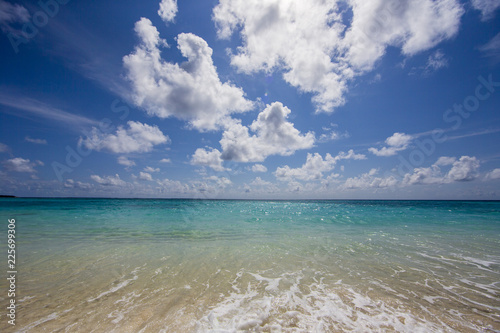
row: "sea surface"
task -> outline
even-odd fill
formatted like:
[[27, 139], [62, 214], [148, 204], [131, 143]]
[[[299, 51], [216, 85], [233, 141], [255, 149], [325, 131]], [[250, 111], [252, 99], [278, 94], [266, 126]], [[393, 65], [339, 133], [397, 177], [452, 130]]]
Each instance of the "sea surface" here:
[[[0, 273], [0, 332], [500, 332], [500, 202], [432, 201], [282, 201], [99, 199], [10, 199], [0, 199], [1, 234], [0, 239]], [[16, 219], [16, 326], [9, 325], [7, 321], [7, 219]]]

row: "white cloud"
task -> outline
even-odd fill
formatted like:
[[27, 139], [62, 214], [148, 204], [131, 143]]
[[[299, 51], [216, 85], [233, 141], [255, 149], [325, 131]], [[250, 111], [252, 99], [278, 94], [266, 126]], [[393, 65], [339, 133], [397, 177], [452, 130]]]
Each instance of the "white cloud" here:
[[439, 158], [434, 165], [438, 166], [442, 166], [451, 165], [456, 161], [456, 158], [455, 157], [451, 157], [443, 156]]
[[94, 181], [104, 186], [125, 186], [127, 183], [125, 181], [121, 180], [118, 174], [114, 175], [116, 176], [111, 176], [101, 177], [97, 175], [91, 175], [90, 178]]
[[249, 184], [256, 187], [262, 187], [273, 186], [273, 183], [272, 183], [268, 181], [263, 180], [259, 177], [257, 177]]
[[175, 64], [164, 61], [161, 57], [159, 47], [167, 44], [160, 38], [157, 30], [148, 19], [143, 18], [135, 24], [135, 30], [142, 42], [136, 47], [134, 52], [123, 58], [124, 65], [128, 72], [127, 76], [131, 83], [134, 91], [133, 99], [136, 105], [146, 110], [148, 114], [164, 118], [173, 116], [177, 118], [189, 121], [192, 126], [200, 130], [213, 130], [219, 127], [222, 119], [233, 113], [244, 112], [253, 108], [253, 103], [245, 99], [243, 90], [228, 82], [222, 83], [219, 78], [211, 57], [213, 51], [202, 38], [190, 33], [182, 33], [178, 35], [177, 40], [178, 47], [184, 57], [189, 60], [181, 64]]
[[162, 179], [164, 180], [156, 180], [157, 184], [159, 185], [161, 190], [168, 194], [173, 193], [179, 193], [183, 194], [191, 192], [190, 191], [190, 187], [186, 184], [184, 184], [179, 181], [167, 179]]
[[428, 168], [415, 168], [411, 174], [409, 173], [405, 175], [403, 181], [402, 180], [403, 185], [408, 185], [431, 184], [441, 184], [445, 182], [440, 169], [435, 165]]
[[[476, 157], [462, 156], [458, 161], [453, 157], [440, 157], [431, 167], [425, 168], [415, 168], [412, 173], [406, 174], [402, 182], [403, 185], [436, 184], [444, 184], [459, 181], [471, 181], [478, 177], [478, 171], [480, 164]], [[451, 166], [449, 171], [444, 175], [440, 167], [440, 166]]]
[[318, 142], [324, 143], [325, 142], [339, 140], [339, 139], [344, 137], [348, 137], [348, 134], [341, 134], [337, 131], [333, 130], [328, 133], [324, 133], [319, 137]]
[[358, 68], [371, 69], [374, 65], [384, 54], [388, 46], [401, 47], [403, 54], [410, 56], [433, 47], [442, 41], [455, 36], [458, 31], [460, 19], [464, 11], [460, 3], [454, 0], [442, 0], [436, 1], [428, 0], [393, 1], [377, 0], [373, 1], [353, 0], [353, 20], [350, 28], [346, 34], [346, 40], [350, 47], [348, 56], [351, 63]]
[[443, 52], [440, 50], [438, 50], [429, 56], [427, 63], [426, 70], [428, 73], [448, 66], [448, 61], [445, 56]]
[[193, 155], [191, 159], [191, 165], [197, 165], [206, 166], [211, 168], [216, 171], [225, 171], [226, 169], [222, 166], [223, 160], [222, 160], [220, 151], [216, 149], [212, 149], [210, 152], [202, 148], [198, 148]]
[[412, 138], [411, 136], [404, 133], [394, 133], [391, 137], [387, 138], [385, 142], [390, 146], [395, 147], [404, 147], [408, 145]]
[[385, 143], [389, 146], [380, 148], [382, 149], [372, 148], [367, 149], [376, 156], [382, 156], [386, 157], [396, 155], [398, 152], [406, 149], [411, 141], [413, 137], [404, 133], [400, 133], [396, 132], [390, 137], [385, 140]]
[[37, 172], [34, 168], [37, 166], [42, 166], [45, 164], [42, 162], [37, 160], [37, 161], [32, 162], [28, 159], [24, 159], [19, 157], [2, 162], [7, 170], [17, 172], [22, 172], [33, 173]]
[[[312, 132], [302, 135], [287, 118], [291, 111], [279, 102], [276, 102], [268, 106], [259, 114], [257, 118], [249, 127], [243, 126], [239, 120], [234, 120], [226, 125], [226, 129], [220, 141], [222, 152], [221, 158], [224, 160], [229, 160], [241, 162], [262, 162], [267, 156], [274, 155], [280, 155], [285, 156], [292, 155], [296, 150], [312, 148], [315, 140]], [[253, 135], [249, 135], [249, 129], [257, 134]]]
[[41, 144], [46, 145], [47, 143], [48, 142], [44, 139], [35, 139], [31, 138], [28, 136], [26, 136], [25, 139], [25, 141], [36, 144]]
[[500, 59], [500, 33], [499, 33], [493, 37], [489, 42], [484, 45], [483, 45], [478, 49], [481, 51], [487, 56], [492, 57], [498, 59]]
[[139, 177], [139, 179], [148, 181], [152, 181], [153, 179], [151, 174], [146, 172], [140, 172]]
[[274, 174], [278, 179], [283, 180], [290, 181], [291, 179], [312, 180], [317, 180], [322, 178], [324, 172], [330, 171], [334, 168], [336, 161], [328, 152], [326, 155], [324, 160], [321, 155], [317, 153], [313, 154], [308, 153], [306, 161], [300, 168], [291, 168], [287, 165], [283, 167], [278, 167]]
[[499, 33], [493, 37], [489, 42], [480, 48], [481, 50], [486, 52], [489, 51], [494, 51], [498, 52], [498, 51], [500, 48], [500, 33]]
[[25, 23], [29, 21], [30, 17], [28, 10], [24, 7], [18, 4], [14, 5], [6, 1], [0, 0], [0, 27], [3, 32], [8, 33], [10, 32], [18, 34], [21, 32], [12, 28], [11, 24], [16, 24]]
[[487, 180], [491, 180], [500, 179], [500, 168], [497, 168], [486, 174], [485, 179]]
[[397, 152], [401, 150], [403, 150], [406, 148], [398, 147], [384, 147], [380, 149], [372, 148], [367, 149], [376, 156], [381, 156], [386, 157], [396, 155]]
[[321, 188], [324, 190], [329, 190], [332, 186], [341, 182], [339, 179], [340, 175], [341, 174], [335, 173], [331, 173], [331, 174], [322, 179], [320, 183], [321, 183]]
[[265, 165], [260, 164], [256, 164], [251, 167], [251, 171], [256, 173], [257, 172], [266, 172], [268, 171], [267, 167], [263, 166]]
[[150, 173], [159, 172], [160, 170], [159, 168], [155, 168], [148, 166], [144, 168], [144, 171]]
[[126, 157], [125, 156], [121, 156], [119, 157], [118, 158], [118, 163], [120, 164], [128, 167], [135, 166], [136, 164], [134, 161], [130, 160]]
[[338, 140], [344, 138], [349, 138], [349, 133], [347, 132], [341, 133], [337, 130], [338, 126], [338, 125], [334, 123], [330, 123], [329, 127], [325, 126], [322, 127], [322, 129], [325, 133], [321, 134], [319, 138], [318, 137], [318, 142], [325, 143], [325, 142]]
[[476, 9], [480, 11], [481, 11], [482, 16], [482, 20], [485, 21], [493, 18], [494, 17], [494, 13], [496, 9], [500, 7], [500, 1], [498, 0], [471, 0], [472, 6]]
[[268, 71], [284, 69], [284, 79], [293, 86], [304, 92], [311, 92], [318, 111], [330, 111], [334, 108], [343, 104], [346, 87], [346, 80], [352, 77], [353, 73], [343, 60], [331, 61], [331, 55], [340, 51], [340, 38], [343, 28], [341, 24], [336, 0], [321, 1], [317, 0], [306, 1], [252, 0], [221, 0], [213, 13], [219, 37], [227, 38], [239, 28], [244, 43], [231, 58], [231, 64], [243, 72], [248, 74], [262, 70]]
[[477, 176], [477, 172], [479, 168], [480, 163], [476, 157], [462, 156], [459, 160], [454, 162], [451, 169], [448, 173], [447, 178], [453, 181], [469, 181], [475, 179]]
[[260, 194], [258, 193], [264, 194], [277, 193], [281, 192], [277, 185], [273, 183], [268, 181], [263, 180], [261, 177], [257, 177], [249, 184], [245, 184], [243, 188], [244, 188], [245, 192], [249, 193]]
[[163, 134], [157, 126], [152, 126], [129, 120], [127, 129], [121, 126], [117, 129], [116, 134], [108, 134], [100, 132], [95, 126], [90, 133], [91, 134], [84, 139], [80, 138], [79, 143], [89, 149], [100, 151], [105, 150], [115, 153], [128, 153], [137, 152], [139, 153], [151, 151], [155, 145], [169, 143], [170, 141], [169, 137]]
[[226, 187], [231, 185], [232, 183], [233, 182], [229, 179], [225, 177], [209, 176], [211, 177], [206, 177], [203, 179], [214, 182], [217, 187], [222, 188], [226, 188]]
[[211, 177], [205, 177], [203, 181], [190, 181], [190, 192], [194, 195], [198, 195], [202, 194], [202, 196], [206, 198], [208, 197], [215, 196], [215, 197], [222, 194], [227, 193], [227, 188], [232, 185], [232, 181], [225, 177], [209, 176]]
[[[374, 65], [384, 54], [387, 47], [391, 46], [400, 47], [404, 55], [410, 56], [433, 47], [443, 40], [453, 37], [457, 33], [463, 9], [457, 0], [412, 0], [408, 1], [362, 0], [351, 0], [346, 3], [334, 0], [316, 0], [304, 1], [282, 0], [220, 0], [212, 13], [220, 38], [229, 38], [235, 31], [240, 33], [244, 45], [237, 47], [237, 53], [231, 55], [231, 64], [244, 73], [279, 70], [284, 72], [283, 77], [288, 83], [302, 91], [313, 93], [313, 101], [316, 105], [317, 111], [330, 112], [335, 108], [344, 104], [349, 81], [356, 76], [372, 69]], [[345, 4], [352, 9], [352, 22], [343, 22]]]
[[357, 177], [348, 178], [345, 182], [341, 187], [345, 189], [356, 189], [379, 188], [384, 188], [396, 186], [398, 182], [396, 178], [392, 176], [389, 176], [385, 178], [379, 177], [375, 177], [379, 170], [375, 169], [371, 169], [368, 173], [362, 174], [361, 176]]
[[158, 14], [162, 19], [165, 23], [173, 22], [178, 10], [177, 4], [177, 0], [162, 0], [160, 3], [159, 7]]
[[21, 94], [17, 94], [9, 92], [0, 92], [0, 105], [7, 106], [6, 112], [11, 113], [8, 108], [13, 108], [22, 112], [12, 112], [13, 116], [30, 117], [27, 115], [33, 115], [58, 122], [65, 126], [71, 126], [71, 128], [81, 128], [86, 125], [90, 125], [94, 126], [99, 125], [99, 122], [89, 118], [64, 111], [42, 102], [25, 96]]
[[274, 173], [279, 180], [286, 181], [290, 181], [293, 179], [306, 180], [304, 181], [318, 180], [322, 178], [324, 173], [333, 170], [336, 164], [339, 160], [350, 159], [359, 160], [367, 158], [362, 154], [355, 154], [353, 150], [349, 150], [348, 153], [340, 152], [336, 157], [332, 157], [329, 153], [326, 154], [324, 159], [320, 154], [316, 153], [312, 154], [308, 153], [305, 163], [299, 168], [291, 168], [287, 165], [283, 167], [278, 167]]
[[86, 190], [91, 189], [93, 186], [91, 184], [73, 180], [74, 179], [67, 179], [64, 184], [64, 187], [67, 188], [85, 189]]
[[0, 153], [5, 152], [7, 152], [9, 149], [10, 148], [6, 145], [2, 143], [0, 143]]
[[160, 163], [172, 163], [170, 159], [166, 158], [164, 158], [160, 160]]

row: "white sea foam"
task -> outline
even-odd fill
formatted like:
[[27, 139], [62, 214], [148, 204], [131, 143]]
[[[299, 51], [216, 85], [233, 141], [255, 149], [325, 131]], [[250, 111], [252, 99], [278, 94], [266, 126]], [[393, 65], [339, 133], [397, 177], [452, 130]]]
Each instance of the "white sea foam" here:
[[24, 297], [17, 302], [21, 303], [31, 299], [35, 298], [35, 296], [26, 296]]
[[421, 298], [432, 304], [434, 304], [436, 299], [444, 299], [443, 297], [437, 296], [424, 296]]
[[[138, 279], [138, 272], [141, 267], [136, 267], [130, 274], [134, 275], [133, 276], [133, 277], [122, 281], [118, 284], [112, 287], [108, 290], [103, 292], [97, 296], [98, 297], [88, 299], [88, 302], [92, 302], [101, 298], [104, 296], [111, 294], [123, 288], [132, 282]], [[120, 277], [123, 279], [125, 276]]]
[[281, 278], [265, 278], [258, 274], [250, 273], [256, 280], [262, 282], [266, 282], [267, 284], [267, 286], [265, 288], [266, 291], [270, 292], [274, 292], [278, 291], [279, 281], [280, 283]]
[[75, 328], [73, 328], [79, 324], [77, 321], [76, 323], [74, 323], [70, 325], [69, 325], [65, 328], [65, 332], [74, 332], [75, 330]]
[[58, 312], [55, 312], [51, 314], [34, 322], [27, 326], [23, 328], [18, 331], [20, 333], [24, 333], [29, 331], [35, 327], [46, 322], [53, 320], [58, 318], [60, 316], [56, 313]]
[[[59, 318], [59, 313], [55, 312], [51, 314], [34, 322], [29, 324], [28, 326], [24, 327], [18, 331], [16, 332], [21, 333], [30, 332], [32, 329], [46, 322]], [[65, 310], [61, 313], [64, 314], [73, 310], [73, 308]]]
[[[403, 309], [392, 307], [381, 300], [375, 300], [345, 285], [332, 283], [329, 287], [322, 279], [307, 278], [303, 271], [274, 278], [265, 277], [257, 273], [249, 273], [256, 280], [249, 283], [246, 289], [240, 288], [243, 292], [234, 292], [226, 295], [204, 315], [198, 323], [198, 332], [235, 332], [243, 330], [260, 331], [314, 332], [337, 331], [350, 331], [359, 332], [389, 330], [412, 332], [438, 332], [442, 331], [441, 327], [435, 324], [414, 316]], [[241, 275], [235, 279], [240, 280]]]
[[498, 262], [483, 260], [476, 258], [465, 256], [461, 257], [474, 265], [479, 268], [484, 269], [486, 268], [487, 270], [491, 271], [491, 266], [494, 265], [500, 265], [500, 263]]

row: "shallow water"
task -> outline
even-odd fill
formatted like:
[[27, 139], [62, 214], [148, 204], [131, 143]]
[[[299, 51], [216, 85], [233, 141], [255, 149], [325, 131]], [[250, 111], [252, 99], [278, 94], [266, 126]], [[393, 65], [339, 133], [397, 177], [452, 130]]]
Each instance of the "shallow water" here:
[[[15, 218], [17, 227], [17, 316], [15, 328], [8, 324], [5, 311], [0, 314], [0, 332], [233, 332], [242, 331], [267, 332], [457, 332], [500, 332], [500, 202], [370, 201], [241, 201], [66, 199], [0, 199], [4, 236], [8, 218]], [[0, 300], [3, 310], [7, 305], [7, 282], [2, 278]], [[1, 237], [1, 248], [6, 249], [6, 237]]]

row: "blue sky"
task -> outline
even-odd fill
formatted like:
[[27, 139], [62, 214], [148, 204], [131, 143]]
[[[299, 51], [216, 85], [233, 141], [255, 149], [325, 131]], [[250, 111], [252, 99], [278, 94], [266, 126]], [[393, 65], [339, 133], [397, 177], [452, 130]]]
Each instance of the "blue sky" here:
[[70, 0], [0, 1], [0, 117], [0, 193], [22, 196], [130, 197], [392, 199], [500, 199], [500, 9], [499, 0], [409, 0], [293, 1], [277, 0], [161, 1], [79, 2]]

